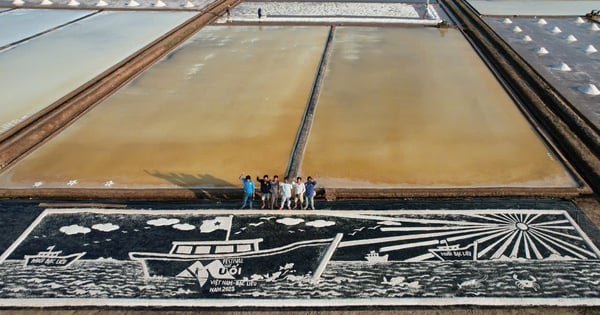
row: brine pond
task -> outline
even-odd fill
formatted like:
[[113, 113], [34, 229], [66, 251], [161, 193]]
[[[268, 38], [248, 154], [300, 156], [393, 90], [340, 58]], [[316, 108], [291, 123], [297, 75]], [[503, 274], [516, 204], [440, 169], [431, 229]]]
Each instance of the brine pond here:
[[480, 187], [573, 187], [575, 183], [560, 162], [525, 118], [512, 100], [458, 30], [383, 28], [337, 28], [330, 58], [318, 102], [313, 125], [302, 164], [302, 174], [313, 176], [324, 187], [365, 188]]
[[[37, 113], [142, 48], [196, 14], [191, 12], [144, 12], [107, 11], [88, 16], [78, 21], [48, 32], [16, 46], [0, 51], [0, 64], [3, 68], [0, 72], [0, 134], [4, 133], [22, 121]], [[41, 13], [37, 11], [13, 17], [13, 28], [23, 24], [23, 28], [31, 30], [36, 26], [40, 28], [49, 27], [50, 22], [56, 23], [58, 17], [64, 19], [75, 19], [82, 16], [74, 13], [59, 15], [60, 11], [52, 14]], [[28, 22], [36, 12], [38, 22], [32, 24]], [[0, 15], [0, 21], [9, 17], [7, 12]]]
[[43, 182], [43, 187], [103, 187], [105, 182], [113, 182], [115, 187], [232, 187], [242, 183], [237, 179], [242, 172], [254, 175], [265, 173], [283, 175], [312, 87], [329, 31], [327, 27], [216, 27], [209, 25], [49, 142], [25, 158], [1, 176], [0, 185], [4, 187], [30, 187], [35, 182]]
[[[115, 188], [240, 187], [239, 174], [284, 176], [326, 45], [330, 29], [322, 26], [207, 26], [51, 140], [0, 174], [0, 187], [7, 188], [57, 188]], [[573, 187], [578, 186], [557, 156], [528, 121], [459, 31], [418, 28], [337, 27], [335, 31], [312, 126], [301, 163], [300, 176], [313, 176], [322, 187], [364, 188], [497, 187]]]

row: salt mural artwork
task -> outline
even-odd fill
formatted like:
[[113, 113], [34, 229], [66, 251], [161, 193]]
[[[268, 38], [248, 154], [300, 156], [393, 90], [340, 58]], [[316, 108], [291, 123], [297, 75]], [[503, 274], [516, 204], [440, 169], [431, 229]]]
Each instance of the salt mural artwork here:
[[[44, 211], [27, 230], [0, 258], [0, 268], [5, 276], [0, 286], [0, 305], [8, 306], [20, 303], [43, 306], [52, 298], [58, 298], [53, 305], [89, 305], [143, 303], [150, 305], [259, 305], [251, 299], [259, 298], [261, 305], [276, 305], [281, 298], [297, 306], [308, 299], [341, 305], [350, 298], [367, 301], [375, 297], [381, 305], [410, 304], [433, 297], [449, 303], [455, 298], [476, 296], [487, 303], [496, 296], [511, 302], [511, 296], [526, 304], [529, 298], [551, 298], [569, 292], [570, 299], [598, 297], [600, 293], [595, 289], [600, 253], [566, 210], [430, 210], [425, 213], [421, 210], [287, 212], [267, 211], [263, 213], [213, 211], [209, 210], [167, 210], [60, 209]], [[290, 300], [289, 293], [293, 291], [295, 297]]]

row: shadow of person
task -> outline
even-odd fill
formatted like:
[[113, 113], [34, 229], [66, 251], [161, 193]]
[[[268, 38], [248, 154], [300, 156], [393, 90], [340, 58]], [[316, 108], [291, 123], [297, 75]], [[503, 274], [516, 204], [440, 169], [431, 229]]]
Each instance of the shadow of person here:
[[214, 199], [213, 193], [221, 190], [224, 188], [239, 188], [235, 184], [219, 178], [217, 178], [209, 174], [196, 174], [198, 175], [184, 173], [152, 171], [144, 170], [147, 174], [167, 181], [179, 187], [193, 191], [197, 198], [207, 198]]

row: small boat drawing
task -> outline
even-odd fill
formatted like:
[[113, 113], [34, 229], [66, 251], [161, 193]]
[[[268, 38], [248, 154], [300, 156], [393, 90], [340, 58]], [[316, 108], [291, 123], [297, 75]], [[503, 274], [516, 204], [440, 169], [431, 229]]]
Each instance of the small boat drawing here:
[[443, 261], [450, 260], [477, 260], [477, 242], [474, 242], [464, 247], [460, 247], [460, 244], [448, 245], [447, 240], [442, 240], [446, 245], [436, 247], [438, 248], [428, 249], [429, 252], [439, 259]]
[[53, 251], [56, 246], [51, 246], [47, 248], [47, 251], [41, 251], [34, 255], [24, 255], [24, 267], [31, 266], [42, 266], [63, 267], [67, 267], [79, 259], [86, 254], [86, 252], [76, 253], [71, 254], [67, 255], [61, 255], [62, 251]]
[[371, 250], [367, 255], [366, 253], [365, 259], [370, 263], [383, 263], [388, 262], [388, 258], [389, 256], [388, 254], [381, 256], [380, 257], [379, 253], [373, 250]]

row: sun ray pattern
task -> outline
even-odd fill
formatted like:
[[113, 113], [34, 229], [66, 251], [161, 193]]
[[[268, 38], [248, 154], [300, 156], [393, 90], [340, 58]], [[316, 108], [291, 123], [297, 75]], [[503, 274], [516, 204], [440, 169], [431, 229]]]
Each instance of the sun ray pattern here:
[[347, 238], [340, 244], [340, 248], [358, 246], [379, 246], [379, 251], [388, 253], [397, 260], [410, 261], [437, 260], [545, 260], [600, 259], [600, 252], [589, 240], [566, 211], [548, 210], [482, 210], [471, 212], [467, 211], [450, 214], [421, 215], [415, 214], [391, 217], [389, 221], [402, 222], [401, 226], [380, 227], [380, 232], [385, 233], [372, 238], [352, 239]]

